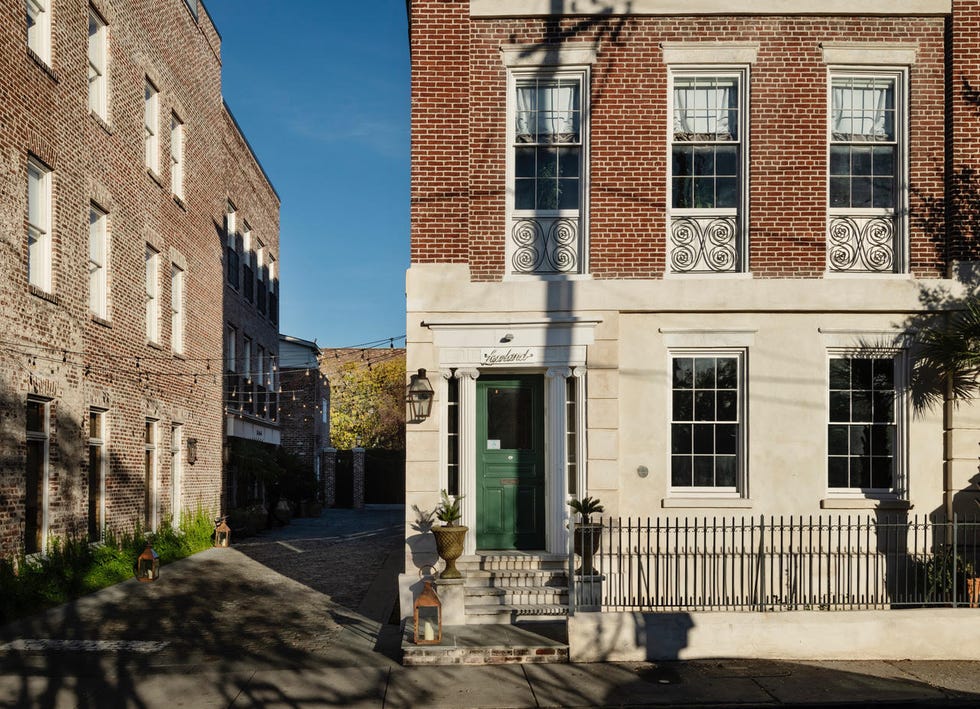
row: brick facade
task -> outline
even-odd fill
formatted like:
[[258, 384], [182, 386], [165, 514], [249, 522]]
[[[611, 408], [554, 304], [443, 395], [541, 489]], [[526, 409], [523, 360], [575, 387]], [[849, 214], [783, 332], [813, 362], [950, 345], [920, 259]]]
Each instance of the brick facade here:
[[330, 390], [327, 376], [319, 371], [319, 349], [314, 343], [287, 336], [280, 336], [280, 413], [281, 443], [284, 449], [295, 454], [310, 468], [322, 476], [322, 451], [330, 445]]
[[[105, 525], [124, 530], [146, 518], [144, 433], [147, 420], [155, 420], [157, 522], [173, 512], [172, 454], [178, 455], [182, 471], [179, 503], [184, 510], [220, 508], [223, 433], [222, 326], [233, 314], [223, 299], [223, 214], [229, 197], [241, 205], [278, 257], [278, 199], [221, 101], [220, 38], [202, 5], [195, 15], [185, 1], [59, 0], [53, 3], [49, 63], [25, 46], [24, 6], [6, 2], [0, 81], [0, 228], [7, 241], [0, 258], [6, 276], [0, 284], [0, 346], [3, 350], [0, 367], [0, 555], [9, 556], [24, 550], [27, 397], [48, 403], [48, 458], [39, 494], [48, 535], [84, 534], [89, 502], [89, 411], [105, 412]], [[28, 159], [51, 170], [51, 286], [40, 289], [28, 284]], [[88, 110], [86, 41], [91, 7], [108, 27], [107, 110], [104, 119]], [[95, 317], [89, 309], [89, 217], [91, 205], [107, 214], [108, 317]], [[149, 171], [144, 162], [144, 90], [147, 80], [158, 90], [158, 171]], [[159, 335], [148, 343], [146, 320], [146, 247], [157, 252]], [[184, 348], [174, 353], [171, 311], [171, 274], [174, 264], [183, 271]], [[184, 122], [183, 198], [171, 193], [171, 115]], [[180, 425], [181, 447], [172, 453], [172, 431]], [[187, 452], [193, 439], [196, 459]]]
[[[910, 80], [910, 206], [914, 218], [909, 247], [910, 272], [919, 277], [942, 275], [946, 261], [941, 220], [923, 218], [942, 201], [946, 110], [944, 90], [946, 20], [942, 17], [820, 17], [796, 16], [664, 17], [617, 15], [582, 17], [500, 18], [468, 17], [468, 3], [412, 2], [413, 122], [412, 263], [467, 262], [474, 280], [498, 280], [505, 274], [506, 72], [499, 56], [502, 44], [557, 47], [567, 42], [594, 42], [600, 49], [591, 75], [589, 249], [592, 277], [599, 279], [655, 279], [664, 276], [667, 223], [667, 71], [660, 45], [672, 42], [758, 42], [758, 57], [751, 67], [749, 110], [749, 262], [755, 278], [821, 278], [826, 265], [827, 143], [827, 68], [820, 55], [822, 44], [838, 42], [915, 43], [918, 52]], [[962, 15], [954, 15], [953, 29], [966, 23]]]

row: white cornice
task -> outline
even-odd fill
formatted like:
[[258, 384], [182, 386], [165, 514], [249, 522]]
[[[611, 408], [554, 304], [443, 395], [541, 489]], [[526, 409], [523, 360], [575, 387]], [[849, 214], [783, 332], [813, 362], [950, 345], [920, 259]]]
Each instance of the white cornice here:
[[951, 0], [866, 0], [858, 4], [850, 0], [811, 0], [805, 3], [798, 0], [756, 0], [752, 2], [734, 3], [724, 0], [470, 0], [470, 16], [475, 17], [523, 17], [565, 15], [589, 16], [658, 15], [836, 15], [852, 16], [883, 15], [907, 16], [920, 15], [946, 15], [951, 13]]

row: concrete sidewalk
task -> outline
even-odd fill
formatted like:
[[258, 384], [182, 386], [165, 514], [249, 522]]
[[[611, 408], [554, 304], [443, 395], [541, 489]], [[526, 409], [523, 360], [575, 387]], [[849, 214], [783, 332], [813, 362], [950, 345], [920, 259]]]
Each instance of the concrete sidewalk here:
[[149, 585], [129, 581], [29, 619], [0, 628], [0, 707], [130, 707], [172, 709], [176, 707], [454, 707], [651, 706], [838, 706], [873, 703], [878, 706], [980, 706], [980, 662], [825, 662], [813, 663], [729, 660], [665, 663], [406, 668], [399, 665], [400, 628], [386, 623], [396, 596], [395, 579], [402, 563], [402, 510], [328, 510], [317, 520], [296, 520], [287, 528], [237, 543], [232, 549], [213, 549], [163, 568], [160, 581]]

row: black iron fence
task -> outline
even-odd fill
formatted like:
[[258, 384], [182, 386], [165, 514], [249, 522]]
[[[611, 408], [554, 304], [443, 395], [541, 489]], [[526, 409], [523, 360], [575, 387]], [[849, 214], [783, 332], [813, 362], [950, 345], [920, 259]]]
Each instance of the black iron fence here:
[[[571, 539], [578, 538], [570, 557], [571, 610], [738, 610], [753, 611], [883, 609], [900, 607], [976, 605], [980, 571], [980, 520], [879, 513], [864, 517], [843, 516], [712, 518], [604, 518], [600, 525], [573, 527]], [[592, 547], [596, 548], [591, 561], [585, 556]]]

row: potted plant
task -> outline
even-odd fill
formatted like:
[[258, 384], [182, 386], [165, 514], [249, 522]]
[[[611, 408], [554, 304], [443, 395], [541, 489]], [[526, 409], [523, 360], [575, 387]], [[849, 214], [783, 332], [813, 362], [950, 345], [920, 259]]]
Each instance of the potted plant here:
[[463, 577], [455, 565], [456, 560], [462, 555], [467, 527], [458, 524], [458, 520], [462, 517], [460, 502], [462, 495], [454, 495], [451, 500], [446, 490], [441, 490], [441, 503], [435, 509], [435, 517], [443, 522], [443, 526], [433, 526], [431, 530], [434, 535], [438, 554], [445, 562], [445, 567], [441, 573], [439, 578], [448, 579], [456, 579]]
[[576, 498], [571, 499], [568, 504], [572, 511], [578, 514], [580, 519], [574, 528], [574, 551], [581, 559], [581, 566], [575, 572], [584, 575], [591, 575], [595, 573], [593, 566], [593, 557], [599, 546], [601, 535], [602, 526], [601, 522], [593, 523], [590, 515], [605, 512], [599, 499], [588, 496], [580, 500]]

